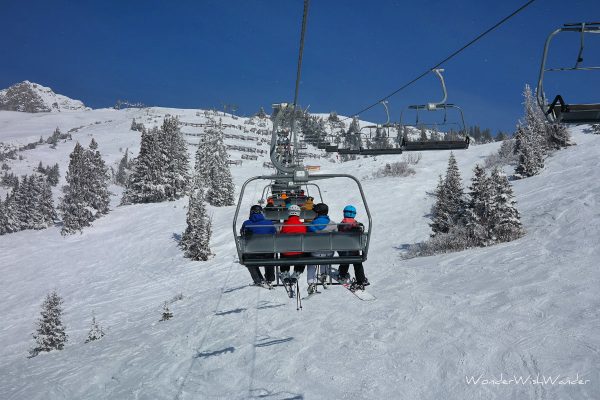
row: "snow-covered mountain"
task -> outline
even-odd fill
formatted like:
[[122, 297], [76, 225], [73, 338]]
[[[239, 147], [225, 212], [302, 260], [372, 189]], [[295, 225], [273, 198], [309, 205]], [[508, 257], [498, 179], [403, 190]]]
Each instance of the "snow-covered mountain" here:
[[[438, 178], [446, 169], [449, 152], [423, 152], [412, 177], [372, 179], [373, 172], [402, 156], [377, 156], [339, 164], [334, 156], [306, 160], [326, 173], [350, 173], [361, 179], [374, 224], [369, 258], [364, 267], [377, 301], [363, 303], [343, 288], [333, 287], [305, 301], [300, 313], [281, 288], [271, 291], [248, 286], [249, 273], [237, 263], [231, 228], [235, 207], [209, 208], [213, 221], [212, 260], [197, 263], [184, 258], [176, 240], [185, 228], [187, 198], [172, 202], [117, 207], [121, 188], [113, 186], [112, 212], [79, 234], [62, 238], [59, 227], [0, 236], [1, 295], [0, 317], [0, 398], [7, 399], [390, 399], [600, 399], [600, 268], [600, 160], [600, 136], [572, 129], [576, 145], [551, 155], [542, 174], [513, 183], [526, 235], [513, 242], [449, 254], [405, 260], [401, 256], [406, 246], [429, 238], [428, 216]], [[198, 125], [221, 119], [227, 130], [231, 158], [244, 164], [230, 166], [238, 192], [247, 177], [272, 172], [262, 167], [267, 155], [239, 150], [244, 148], [267, 149], [262, 132], [270, 122], [205, 113], [201, 110], [150, 108], [35, 115], [0, 111], [0, 141], [20, 146], [51, 134], [57, 126], [74, 139], [19, 152], [20, 158], [5, 161], [15, 175], [31, 173], [38, 164], [60, 164], [61, 186], [75, 140], [87, 146], [93, 137], [107, 165], [115, 167], [127, 148], [135, 156], [139, 150], [140, 133], [130, 130], [132, 119], [150, 126], [160, 124], [166, 113]], [[44, 296], [54, 288], [64, 297], [64, 321], [70, 339], [63, 350], [26, 358], [33, 343], [31, 336]], [[333, 219], [339, 221], [345, 203], [359, 206], [359, 219], [365, 219], [359, 196], [344, 180], [319, 182]], [[498, 142], [454, 152], [466, 184], [476, 163], [499, 148]], [[93, 313], [107, 334], [102, 340], [85, 344]], [[263, 182], [247, 186], [243, 211], [262, 195]], [[531, 383], [544, 377], [582, 379], [584, 384]], [[182, 128], [191, 144], [202, 128], [186, 124]], [[501, 378], [524, 377], [529, 383], [490, 383]], [[174, 315], [171, 320], [159, 322], [165, 301]], [[241, 159], [242, 154], [257, 154], [258, 160]], [[472, 375], [480, 383], [467, 383]]]
[[13, 85], [6, 89], [0, 90], [0, 110], [26, 112], [33, 113], [89, 110], [81, 101], [72, 99], [63, 95], [54, 93], [50, 88], [28, 81], [24, 81]]

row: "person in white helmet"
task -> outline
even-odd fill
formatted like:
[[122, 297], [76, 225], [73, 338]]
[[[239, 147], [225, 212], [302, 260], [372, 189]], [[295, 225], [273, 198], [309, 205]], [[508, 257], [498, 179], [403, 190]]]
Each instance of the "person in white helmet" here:
[[[281, 234], [300, 233], [306, 233], [307, 229], [300, 219], [301, 210], [298, 205], [291, 205], [288, 210], [288, 217], [284, 222], [280, 232]], [[294, 275], [289, 274], [290, 266], [280, 266], [280, 275], [285, 284], [289, 282], [291, 283], [304, 271], [305, 267], [304, 265], [294, 265]], [[281, 258], [299, 257], [304, 254], [301, 252], [293, 251], [291, 252], [285, 252], [281, 254]]]

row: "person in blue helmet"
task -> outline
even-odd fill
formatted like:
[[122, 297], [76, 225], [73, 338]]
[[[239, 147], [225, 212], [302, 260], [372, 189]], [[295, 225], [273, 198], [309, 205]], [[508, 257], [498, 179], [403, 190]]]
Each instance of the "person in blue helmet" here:
[[[253, 205], [250, 209], [249, 219], [242, 224], [241, 231], [242, 236], [246, 236], [256, 234], [276, 234], [276, 229], [272, 221], [265, 218], [262, 207], [259, 205]], [[261, 273], [259, 266], [247, 266], [247, 267], [255, 285], [271, 287], [272, 283], [275, 279], [275, 266], [265, 266], [265, 278]], [[255, 259], [264, 260], [274, 258], [274, 253], [258, 253], [245, 255], [247, 259]]]
[[[351, 205], [347, 205], [343, 210], [343, 215], [344, 217], [338, 227], [338, 231], [343, 232], [350, 232], [358, 230], [363, 231], [363, 225], [355, 219], [357, 212], [355, 207]], [[362, 263], [354, 263], [355, 281], [356, 288], [363, 288], [370, 284], [364, 273], [364, 268]], [[349, 264], [341, 264], [339, 267], [339, 281], [346, 283], [350, 282], [350, 276], [348, 272], [349, 268]], [[359, 255], [359, 251], [340, 251], [337, 253], [341, 256], [350, 256]]]

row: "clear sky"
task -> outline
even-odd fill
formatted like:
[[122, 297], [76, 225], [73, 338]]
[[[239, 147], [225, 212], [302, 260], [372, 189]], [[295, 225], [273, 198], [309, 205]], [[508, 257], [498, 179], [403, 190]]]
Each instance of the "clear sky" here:
[[[185, 108], [222, 108], [222, 102], [239, 104], [239, 114], [250, 115], [263, 106], [268, 113], [273, 102], [292, 101], [303, 5], [302, 0], [276, 0], [80, 1], [16, 1], [0, 0], [0, 35], [3, 39], [0, 56], [0, 89], [23, 80], [34, 81], [95, 108], [112, 106], [118, 98], [152, 105]], [[336, 111], [340, 114], [353, 114], [404, 84], [519, 7], [525, 0], [490, 1], [486, 0], [393, 1], [389, 0], [311, 0], [299, 103], [314, 112]], [[467, 123], [511, 132], [521, 114], [521, 93], [525, 83], [536, 85], [543, 44], [547, 35], [565, 22], [600, 21], [600, 0], [537, 0], [532, 5], [444, 66], [450, 101], [464, 108]], [[600, 101], [600, 72], [549, 76], [545, 86], [549, 98], [559, 92], [569, 101]], [[439, 100], [442, 91], [432, 74], [389, 100], [393, 120], [399, 120], [400, 110], [410, 104]], [[572, 66], [577, 54], [577, 35], [571, 34], [563, 40], [557, 40], [551, 59]], [[600, 35], [595, 35], [586, 44], [586, 62], [594, 59], [600, 66]], [[375, 122], [385, 122], [382, 107], [360, 116]]]

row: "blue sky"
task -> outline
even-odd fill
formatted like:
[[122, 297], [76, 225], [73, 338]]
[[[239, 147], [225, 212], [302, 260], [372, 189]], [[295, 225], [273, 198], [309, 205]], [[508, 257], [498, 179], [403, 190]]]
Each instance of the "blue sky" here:
[[[251, 115], [263, 105], [268, 112], [272, 102], [292, 101], [293, 95], [303, 0], [101, 1], [30, 1], [12, 2], [1, 0], [0, 33], [3, 40], [0, 58], [0, 88], [25, 80], [30, 80], [52, 88], [57, 92], [80, 100], [94, 108], [112, 106], [118, 98], [139, 101], [149, 105], [189, 108], [221, 108], [222, 103], [238, 103], [240, 114]], [[416, 1], [312, 0], [310, 9], [299, 103], [316, 112], [336, 111], [349, 116], [399, 87], [467, 42], [525, 2], [512, 0], [501, 2], [474, 0]], [[522, 112], [521, 93], [525, 83], [536, 84], [543, 44], [547, 34], [565, 22], [600, 20], [600, 0], [538, 0], [521, 13], [445, 65], [449, 101], [463, 107], [467, 123], [511, 132]], [[569, 101], [599, 101], [600, 73], [577, 72], [568, 76], [549, 76], [546, 85], [547, 95], [553, 97], [559, 91]], [[400, 111], [408, 105], [441, 98], [440, 87], [432, 74], [389, 100], [393, 120], [399, 120]], [[551, 59], [572, 65], [578, 51], [576, 34], [557, 41]], [[587, 41], [587, 60], [600, 62], [600, 34]], [[360, 116], [375, 122], [384, 122], [382, 107]]]

